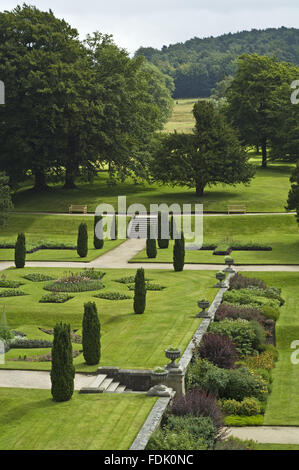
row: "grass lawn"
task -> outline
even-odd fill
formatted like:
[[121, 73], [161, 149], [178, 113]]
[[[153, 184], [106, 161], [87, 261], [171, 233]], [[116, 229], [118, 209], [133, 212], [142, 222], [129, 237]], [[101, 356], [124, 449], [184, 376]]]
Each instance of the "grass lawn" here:
[[126, 450], [130, 447], [155, 403], [156, 399], [145, 395], [130, 394], [126, 395], [109, 394], [81, 395], [76, 392], [70, 401], [63, 403], [56, 403], [51, 399], [50, 392], [46, 390], [27, 390], [0, 388], [0, 450]]
[[245, 275], [258, 277], [264, 279], [267, 284], [282, 288], [282, 296], [286, 301], [285, 305], [281, 308], [281, 315], [276, 325], [276, 332], [277, 348], [279, 352], [279, 359], [273, 372], [273, 388], [268, 400], [266, 411], [264, 418], [264, 425], [299, 426], [299, 403], [298, 399], [299, 381], [299, 364], [295, 365], [291, 363], [291, 354], [295, 351], [290, 348], [292, 342], [299, 339], [299, 292], [298, 288], [299, 280], [299, 273], [244, 273]]
[[[232, 254], [236, 264], [299, 264], [299, 228], [294, 215], [269, 215], [261, 216], [204, 217], [204, 243], [218, 243], [225, 240], [231, 240], [243, 242], [258, 242], [264, 245], [268, 245], [272, 247], [273, 251], [256, 251], [252, 252], [242, 251], [233, 251]], [[224, 256], [215, 256], [212, 251], [200, 250], [198, 251], [186, 251], [185, 263], [204, 263], [219, 264], [224, 263]], [[158, 254], [156, 259], [148, 259], [144, 250], [135, 256], [131, 262], [154, 262], [171, 263], [173, 258], [173, 242], [170, 242], [169, 249], [158, 249]]]
[[[133, 300], [114, 301], [98, 299], [93, 297], [97, 292], [86, 292], [74, 294], [74, 298], [63, 304], [42, 304], [38, 302], [46, 292], [43, 288], [44, 283], [36, 283], [22, 279], [25, 274], [33, 272], [47, 273], [54, 277], [58, 277], [66, 271], [62, 269], [45, 269], [27, 268], [19, 270], [10, 268], [4, 272], [8, 280], [21, 280], [25, 284], [19, 288], [29, 295], [20, 297], [0, 298], [0, 311], [5, 304], [9, 326], [27, 334], [29, 338], [41, 338], [51, 340], [51, 336], [41, 332], [38, 328], [53, 327], [58, 321], [65, 321], [71, 324], [72, 329], [81, 329], [84, 302], [95, 301], [97, 306], [101, 323], [101, 335], [102, 353], [100, 366], [118, 366], [124, 368], [151, 368], [165, 364], [164, 348], [173, 345], [184, 350], [201, 322], [193, 316], [198, 312], [197, 301], [201, 298], [214, 299], [217, 290], [213, 288], [215, 277], [215, 272], [181, 272], [152, 270], [146, 273], [147, 278], [166, 287], [163, 291], [147, 291], [147, 307], [144, 315], [134, 315], [133, 310]], [[11, 349], [6, 355], [6, 364], [0, 367], [12, 369], [31, 369], [50, 370], [50, 362], [11, 361], [24, 356], [40, 355], [40, 351]], [[105, 270], [106, 274], [103, 280], [106, 288], [99, 292], [115, 291], [133, 295], [126, 285], [114, 281], [122, 277], [134, 274], [131, 270]], [[82, 354], [73, 361], [77, 371], [87, 372], [96, 370], [96, 367], [85, 366]], [[80, 350], [80, 345], [74, 344], [73, 349]], [[43, 353], [50, 351], [46, 349]]]
[[[87, 224], [89, 233], [89, 250], [86, 258], [80, 258], [76, 250], [40, 250], [31, 254], [27, 254], [26, 261], [62, 261], [89, 262], [121, 244], [125, 240], [105, 240], [103, 249], [99, 250], [94, 249], [93, 242], [93, 237], [94, 221], [93, 217], [75, 216], [64, 216], [21, 214], [13, 214], [9, 216], [6, 226], [1, 227], [0, 236], [0, 242], [8, 242], [14, 244], [18, 233], [25, 232], [27, 245], [33, 244], [38, 245], [45, 241], [49, 242], [66, 243], [75, 246], [77, 245], [78, 226], [83, 222]], [[10, 261], [14, 260], [14, 249], [0, 249], [0, 261]]]
[[264, 444], [256, 444], [255, 450], [261, 451], [259, 450], [274, 451], [272, 450], [282, 451], [299, 450], [299, 445], [293, 444], [277, 444], [269, 443], [271, 444], [266, 443]]
[[78, 183], [78, 189], [66, 190], [57, 185], [53, 191], [37, 194], [31, 190], [32, 181], [28, 181], [14, 196], [15, 210], [22, 211], [68, 212], [69, 204], [88, 204], [88, 212], [93, 212], [99, 204], [104, 202], [113, 205], [117, 210], [117, 197], [127, 195], [127, 207], [134, 203], [144, 204], [149, 211], [150, 204], [172, 203], [187, 204], [203, 203], [205, 211], [222, 211], [227, 212], [227, 205], [242, 202], [246, 204], [248, 211], [259, 212], [279, 212], [284, 211], [290, 185], [289, 178], [293, 165], [277, 163], [270, 164], [268, 169], [261, 169], [261, 160], [258, 156], [252, 160], [257, 167], [256, 176], [249, 186], [239, 184], [235, 186], [219, 184], [207, 189], [204, 196], [199, 198], [195, 196], [195, 189], [181, 186], [163, 186], [156, 184], [151, 185], [147, 183], [139, 184], [130, 179], [115, 186], [107, 185], [108, 179], [108, 172], [100, 172], [93, 183]]
[[191, 133], [195, 125], [195, 120], [193, 114], [193, 110], [194, 104], [198, 102], [199, 99], [193, 98], [195, 99], [184, 99], [174, 100], [174, 104], [173, 113], [167, 124], [165, 126], [164, 131], [167, 132], [174, 132], [174, 131], [187, 133]]

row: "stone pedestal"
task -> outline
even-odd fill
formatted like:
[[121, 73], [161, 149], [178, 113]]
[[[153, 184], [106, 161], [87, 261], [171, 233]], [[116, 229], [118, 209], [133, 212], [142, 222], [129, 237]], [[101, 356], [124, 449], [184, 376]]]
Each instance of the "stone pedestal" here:
[[148, 396], [167, 397], [172, 397], [174, 393], [173, 394], [173, 390], [165, 385], [161, 384], [151, 387], [150, 389], [147, 393]]
[[179, 368], [169, 369], [167, 370], [169, 371], [166, 383], [168, 387], [172, 388], [176, 393], [176, 397], [181, 397], [179, 396], [185, 395], [185, 375], [183, 371], [178, 367]]

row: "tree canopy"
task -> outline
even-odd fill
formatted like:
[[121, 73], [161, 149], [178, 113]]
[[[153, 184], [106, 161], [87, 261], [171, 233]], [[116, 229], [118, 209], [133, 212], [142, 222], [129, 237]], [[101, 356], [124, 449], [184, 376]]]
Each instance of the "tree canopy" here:
[[136, 55], [144, 55], [146, 59], [155, 65], [164, 73], [172, 77], [175, 83], [174, 98], [209, 97], [212, 90], [218, 82], [230, 75], [234, 75], [236, 68], [236, 60], [240, 55], [255, 53], [271, 57], [275, 56], [280, 61], [284, 61], [299, 65], [299, 29], [283, 27], [279, 28], [270, 28], [263, 30], [251, 29], [253, 30], [226, 34], [216, 37], [199, 38], [195, 37], [183, 43], [178, 43], [163, 47], [159, 50], [152, 47], [141, 48], [137, 50]]

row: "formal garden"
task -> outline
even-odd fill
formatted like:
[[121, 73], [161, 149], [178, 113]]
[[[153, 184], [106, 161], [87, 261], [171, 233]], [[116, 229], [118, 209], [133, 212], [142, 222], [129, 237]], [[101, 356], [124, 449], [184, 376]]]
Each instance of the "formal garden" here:
[[[299, 330], [299, 215], [298, 108], [290, 103], [290, 83], [299, 77], [299, 66], [276, 59], [274, 55], [243, 54], [235, 60], [233, 72], [195, 98], [177, 94], [185, 86], [177, 71], [177, 62], [161, 65], [159, 51], [143, 49], [133, 56], [115, 44], [112, 36], [94, 32], [83, 41], [76, 30], [50, 12], [26, 5], [0, 13], [0, 85], [5, 82], [5, 101], [0, 107], [0, 450], [143, 450], [154, 451], [265, 450], [299, 450], [298, 360]], [[191, 205], [191, 232], [196, 226], [195, 204], [203, 204], [203, 244], [199, 247], [174, 213], [172, 205]], [[142, 204], [148, 212], [153, 204], [163, 205], [149, 218], [134, 204]], [[133, 205], [132, 213], [118, 210], [118, 196], [126, 196], [126, 209]], [[162, 222], [166, 203], [169, 209], [166, 221], [169, 233], [162, 237]], [[127, 233], [120, 237], [119, 216], [125, 217]], [[276, 430], [280, 438], [267, 437], [269, 428]], [[137, 225], [145, 230], [136, 237], [131, 236]], [[96, 211], [100, 204], [110, 204], [110, 210]], [[150, 237], [150, 227], [156, 226], [155, 237]], [[280, 436], [287, 430], [293, 439]]]

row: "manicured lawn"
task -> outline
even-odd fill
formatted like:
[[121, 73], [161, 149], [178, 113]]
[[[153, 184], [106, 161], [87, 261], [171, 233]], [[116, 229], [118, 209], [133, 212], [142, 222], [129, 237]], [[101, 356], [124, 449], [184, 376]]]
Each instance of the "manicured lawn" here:
[[[44, 242], [54, 242], [59, 244], [63, 243], [77, 246], [77, 240], [78, 226], [83, 222], [87, 224], [89, 235], [89, 251], [86, 258], [80, 258], [76, 250], [41, 250], [31, 254], [27, 254], [26, 260], [31, 261], [65, 261], [88, 262], [121, 244], [125, 240], [105, 240], [103, 249], [99, 250], [94, 249], [93, 242], [93, 236], [94, 222], [93, 217], [75, 216], [64, 216], [21, 214], [13, 214], [9, 216], [6, 226], [1, 227], [0, 238], [0, 243], [3, 242], [15, 243], [16, 238], [18, 233], [24, 232], [26, 236], [26, 241], [28, 246], [32, 244], [38, 245]], [[0, 261], [10, 261], [14, 260], [14, 249], [0, 249]]]
[[[256, 242], [273, 247], [271, 251], [233, 251], [232, 254], [236, 264], [299, 264], [299, 228], [294, 215], [260, 216], [204, 217], [204, 243], [218, 243], [222, 241], [239, 241], [243, 243]], [[204, 263], [219, 264], [224, 263], [224, 256], [215, 256], [212, 251], [199, 250], [201, 251], [186, 251], [186, 263]], [[171, 263], [173, 256], [173, 242], [171, 242], [168, 249], [158, 249], [158, 256], [153, 260], [147, 258], [145, 250], [139, 253], [132, 261], [135, 262], [160, 262]]]
[[0, 388], [0, 450], [126, 450], [130, 447], [157, 399], [143, 395], [131, 394], [125, 395], [109, 394], [81, 395], [77, 392], [69, 402], [61, 403], [54, 403], [48, 390], [27, 390]]
[[150, 204], [172, 203], [187, 204], [203, 203], [205, 211], [222, 211], [227, 212], [227, 205], [242, 202], [246, 204], [248, 211], [259, 212], [279, 212], [284, 211], [290, 186], [289, 177], [293, 165], [276, 163], [270, 164], [268, 169], [260, 169], [260, 156], [252, 160], [257, 167], [256, 176], [249, 186], [240, 185], [234, 186], [220, 184], [206, 189], [206, 194], [202, 198], [195, 197], [195, 190], [181, 186], [161, 186], [157, 184], [149, 185], [148, 183], [136, 184], [133, 180], [129, 179], [114, 186], [107, 185], [108, 177], [107, 172], [100, 172], [92, 183], [78, 183], [78, 189], [66, 190], [59, 186], [55, 186], [55, 191], [43, 193], [38, 195], [30, 190], [32, 184], [31, 180], [19, 190], [14, 198], [16, 211], [68, 212], [69, 204], [88, 204], [88, 212], [93, 212], [100, 203], [112, 204], [117, 210], [117, 197], [127, 195], [127, 206], [136, 203], [144, 204], [149, 211]]
[[[83, 305], [88, 301], [95, 301], [98, 308], [101, 325], [102, 356], [100, 366], [118, 366], [124, 368], [152, 368], [166, 363], [164, 350], [167, 346], [174, 345], [184, 350], [198, 327], [200, 320], [193, 318], [198, 311], [197, 302], [201, 297], [212, 301], [217, 291], [213, 286], [215, 282], [215, 273], [201, 271], [176, 273], [172, 271], [164, 271], [153, 270], [146, 272], [146, 277], [166, 287], [163, 291], [148, 291], [147, 296], [147, 307], [144, 315], [134, 315], [133, 310], [133, 300], [116, 301], [104, 300], [92, 297], [98, 292], [86, 292], [74, 294], [74, 298], [63, 304], [42, 304], [38, 302], [46, 292], [43, 288], [44, 283], [36, 283], [22, 279], [24, 275], [30, 272], [46, 273], [57, 278], [66, 272], [62, 269], [43, 269], [27, 268], [22, 270], [10, 269], [4, 272], [8, 279], [21, 280], [24, 284], [21, 288], [28, 296], [4, 298], [0, 299], [0, 311], [5, 304], [9, 327], [25, 332], [31, 338], [52, 339], [49, 335], [42, 333], [37, 327], [53, 327], [57, 321], [65, 321], [71, 324], [72, 329], [81, 329], [83, 310]], [[20, 350], [12, 349], [6, 356], [6, 363], [3, 367], [8, 368], [49, 370], [50, 362], [8, 361], [14, 358], [18, 359], [19, 355], [30, 357], [35, 354], [33, 350]], [[115, 291], [130, 294], [127, 286], [114, 281], [124, 276], [134, 275], [135, 271], [129, 270], [105, 270], [106, 274], [103, 280], [106, 288], [99, 292]], [[97, 368], [85, 366], [82, 354], [74, 360], [77, 371], [91, 371]], [[80, 350], [80, 345], [74, 344], [72, 349]], [[77, 269], [71, 271], [76, 272], [81, 270]]]
[[268, 400], [267, 407], [264, 419], [264, 425], [299, 426], [299, 403], [298, 399], [299, 381], [299, 365], [292, 364], [291, 359], [291, 355], [294, 351], [291, 347], [292, 342], [299, 339], [299, 273], [245, 273], [245, 275], [258, 277], [264, 279], [267, 284], [282, 288], [282, 296], [286, 301], [285, 305], [281, 308], [281, 315], [279, 320], [276, 325], [276, 332], [277, 348], [279, 352], [279, 359], [273, 372], [273, 388]]

